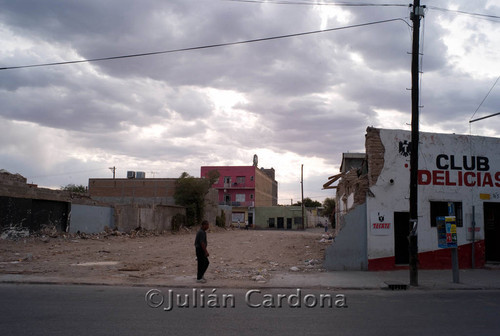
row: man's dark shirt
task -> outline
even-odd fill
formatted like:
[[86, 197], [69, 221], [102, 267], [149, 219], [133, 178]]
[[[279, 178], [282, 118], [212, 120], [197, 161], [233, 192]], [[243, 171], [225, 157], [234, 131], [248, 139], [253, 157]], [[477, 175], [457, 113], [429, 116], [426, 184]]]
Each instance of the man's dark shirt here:
[[206, 248], [207, 244], [207, 237], [206, 232], [202, 229], [201, 229], [197, 232], [195, 240], [195, 248], [198, 249], [202, 249], [202, 247], [201, 243], [203, 242], [205, 245]]

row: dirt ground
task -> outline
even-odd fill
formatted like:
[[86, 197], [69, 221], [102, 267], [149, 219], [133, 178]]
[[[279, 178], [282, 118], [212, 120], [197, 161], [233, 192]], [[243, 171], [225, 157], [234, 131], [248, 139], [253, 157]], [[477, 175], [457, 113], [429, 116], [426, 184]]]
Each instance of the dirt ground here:
[[[175, 234], [170, 233], [156, 234], [142, 231], [125, 234], [114, 232], [90, 235], [49, 234], [11, 239], [0, 239], [0, 274], [11, 274], [56, 278], [66, 282], [89, 283], [149, 283], [172, 279], [194, 279], [196, 271], [196, 263], [194, 248], [195, 229], [185, 230]], [[206, 275], [207, 280], [224, 280], [228, 286], [241, 281], [249, 281], [266, 282], [276, 274], [290, 272], [323, 272], [324, 250], [331, 242], [321, 228], [302, 231], [280, 231], [223, 229], [212, 226], [208, 233], [208, 250], [210, 254], [210, 265]]]

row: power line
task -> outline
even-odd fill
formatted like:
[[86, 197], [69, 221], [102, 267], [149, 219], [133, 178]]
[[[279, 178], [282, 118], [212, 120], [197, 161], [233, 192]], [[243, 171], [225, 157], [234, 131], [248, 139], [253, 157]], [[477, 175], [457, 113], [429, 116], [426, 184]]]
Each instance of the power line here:
[[494, 83], [488, 92], [479, 105], [474, 112], [470, 119], [471, 121], [472, 119], [483, 104], [484, 102], [488, 97], [493, 89], [496, 85], [500, 79], [500, 76], [499, 76]]
[[[305, 198], [308, 198], [312, 200], [324, 198], [335, 198], [335, 196], [321, 195], [319, 196], [305, 196]], [[278, 201], [286, 200], [289, 201], [291, 199], [295, 199], [300, 200], [301, 197], [299, 196], [295, 197], [287, 197], [279, 198]]]
[[469, 121], [469, 123], [471, 123], [482, 120], [493, 117], [494, 116], [500, 115], [500, 112], [498, 112], [487, 116], [475, 119]]
[[229, 46], [243, 44], [268, 41], [272, 40], [288, 38], [309, 35], [328, 32], [356, 28], [373, 25], [398, 21], [402, 21], [408, 25], [409, 25], [403, 18], [395, 18], [394, 19], [390, 19], [371, 22], [335, 28], [325, 29], [299, 33], [275, 36], [263, 38], [232, 42], [185, 48], [160, 51], [125, 55], [79, 60], [37, 64], [5, 67], [0, 67], [0, 70], [8, 70], [39, 67], [54, 66], [72, 64], [84, 63], [122, 59], [157, 55], [164, 54], [190, 51]]
[[[317, 2], [299, 1], [269, 0], [221, 0], [223, 1], [264, 4], [291, 5], [325, 6], [350, 7], [409, 7], [405, 4], [383, 3], [379, 4], [375, 3], [356, 3], [334, 2]], [[494, 15], [485, 14], [469, 12], [465, 11], [442, 8], [434, 6], [421, 6], [423, 7], [445, 12], [450, 12], [452, 13], [473, 16], [480, 18], [491, 19], [500, 19], [500, 16]]]
[[[451, 12], [451, 13], [467, 15], [481, 18], [492, 19], [500, 19], [500, 16], [477, 13], [467, 12], [468, 11], [454, 10], [448, 9], [432, 6], [427, 6], [427, 8], [445, 12]], [[492, 21], [495, 22], [499, 22], [497, 21]]]
[[224, 1], [234, 2], [253, 3], [266, 4], [289, 5], [298, 5], [321, 6], [328, 6], [351, 7], [409, 7], [405, 4], [395, 4], [385, 3], [381, 4], [369, 3], [347, 3], [339, 2], [335, 3], [325, 2], [315, 2], [299, 1], [267, 0], [221, 0]]

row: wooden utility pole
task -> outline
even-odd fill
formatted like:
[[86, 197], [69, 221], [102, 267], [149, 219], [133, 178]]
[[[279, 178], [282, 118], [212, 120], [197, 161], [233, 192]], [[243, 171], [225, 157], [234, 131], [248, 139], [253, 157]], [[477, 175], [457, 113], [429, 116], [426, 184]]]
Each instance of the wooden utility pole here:
[[304, 209], [304, 200], [303, 183], [303, 163], [301, 166], [301, 201], [302, 219], [302, 227], [305, 231], [305, 226]]
[[114, 165], [113, 167], [109, 167], [110, 171], [111, 170], [113, 174], [113, 179], [115, 179], [116, 168]]
[[410, 173], [410, 192], [409, 207], [410, 211], [409, 230], [409, 260], [410, 282], [410, 286], [418, 286], [418, 159], [419, 137], [419, 59], [420, 55], [419, 51], [420, 21], [424, 14], [423, 12], [424, 8], [420, 4], [420, 0], [414, 0], [413, 7], [410, 16], [413, 24], [412, 59], [411, 68], [412, 86], [411, 90], [412, 104], [411, 133]]

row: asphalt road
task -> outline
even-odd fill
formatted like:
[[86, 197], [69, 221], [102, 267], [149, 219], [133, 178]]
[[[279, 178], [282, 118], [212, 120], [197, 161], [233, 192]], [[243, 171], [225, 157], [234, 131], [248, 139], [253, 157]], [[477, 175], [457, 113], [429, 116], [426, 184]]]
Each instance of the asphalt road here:
[[[306, 289], [296, 290], [263, 289], [259, 292], [251, 290], [217, 288], [214, 293], [212, 288], [198, 289], [158, 288], [159, 292], [149, 292], [153, 288], [141, 287], [82, 286], [8, 284], [0, 284], [0, 335], [216, 335], [427, 335], [497, 335], [500, 329], [500, 291], [474, 290], [432, 291], [420, 290], [398, 291], [368, 290], [355, 291], [315, 290]], [[180, 308], [186, 301], [185, 293], [189, 299], [189, 307]], [[327, 300], [329, 295], [333, 298], [331, 303]], [[209, 307], [218, 303], [219, 307]]]

